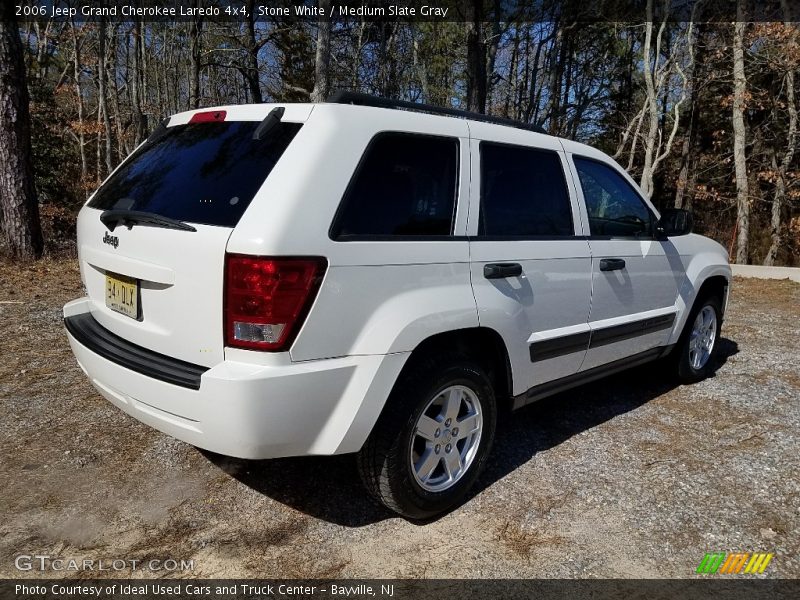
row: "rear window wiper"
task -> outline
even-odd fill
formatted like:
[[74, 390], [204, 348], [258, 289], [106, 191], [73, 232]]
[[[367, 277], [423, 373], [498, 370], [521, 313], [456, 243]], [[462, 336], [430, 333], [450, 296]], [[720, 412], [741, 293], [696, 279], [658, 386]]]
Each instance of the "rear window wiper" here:
[[111, 209], [105, 211], [100, 215], [100, 219], [109, 230], [113, 231], [116, 226], [121, 224], [130, 228], [134, 225], [139, 224], [143, 225], [195, 232], [197, 230], [192, 226], [179, 220], [148, 212], [124, 209]]
[[279, 124], [285, 111], [285, 107], [276, 107], [269, 112], [267, 116], [263, 119], [254, 132], [252, 136], [252, 140], [259, 141], [262, 139], [274, 128]]
[[170, 130], [168, 125], [170, 118], [168, 117], [159, 122], [157, 126], [150, 134], [145, 141], [144, 146], [151, 146], [153, 145], [162, 139], [168, 134]]

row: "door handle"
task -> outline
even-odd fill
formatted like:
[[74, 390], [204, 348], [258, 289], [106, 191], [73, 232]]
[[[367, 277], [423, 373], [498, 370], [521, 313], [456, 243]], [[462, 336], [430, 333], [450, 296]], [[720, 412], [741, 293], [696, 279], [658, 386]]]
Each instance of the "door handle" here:
[[600, 260], [600, 271], [612, 271], [625, 269], [626, 263], [624, 259], [616, 258], [605, 258]]
[[490, 263], [484, 265], [484, 277], [487, 279], [497, 279], [513, 277], [517, 277], [522, 275], [522, 266], [517, 263]]

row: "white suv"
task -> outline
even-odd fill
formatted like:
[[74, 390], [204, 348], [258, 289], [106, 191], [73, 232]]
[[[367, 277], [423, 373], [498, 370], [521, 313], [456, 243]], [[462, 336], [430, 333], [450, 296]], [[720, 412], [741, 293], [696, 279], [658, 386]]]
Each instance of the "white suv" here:
[[86, 296], [64, 306], [65, 327], [79, 364], [102, 395], [131, 416], [170, 435], [210, 451], [248, 459], [357, 452], [366, 488], [388, 507], [410, 518], [426, 518], [451, 508], [463, 498], [484, 465], [492, 443], [498, 409], [520, 407], [544, 396], [668, 354], [681, 380], [698, 380], [710, 373], [732, 275], [722, 246], [690, 232], [691, 218], [681, 210], [659, 215], [622, 168], [599, 150], [504, 120], [454, 111], [345, 93], [328, 103], [231, 106], [180, 113], [167, 120], [107, 180], [81, 210], [78, 220], [79, 259]]

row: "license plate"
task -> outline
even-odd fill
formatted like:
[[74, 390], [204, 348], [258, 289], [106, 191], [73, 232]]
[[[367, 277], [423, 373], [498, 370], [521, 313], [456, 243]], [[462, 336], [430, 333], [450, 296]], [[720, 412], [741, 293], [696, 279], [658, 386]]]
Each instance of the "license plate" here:
[[112, 310], [130, 317], [137, 320], [139, 316], [139, 281], [126, 276], [110, 273], [106, 273], [106, 306]]

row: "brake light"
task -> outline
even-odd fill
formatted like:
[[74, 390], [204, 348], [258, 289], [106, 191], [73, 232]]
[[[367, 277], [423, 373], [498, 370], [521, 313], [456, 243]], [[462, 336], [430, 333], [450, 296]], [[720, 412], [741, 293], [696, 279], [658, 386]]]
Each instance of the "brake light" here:
[[288, 349], [302, 324], [315, 297], [327, 265], [324, 258], [270, 258], [227, 254], [225, 269], [225, 342], [227, 346], [268, 351], [282, 351]]
[[207, 111], [195, 113], [191, 118], [189, 123], [218, 122], [224, 121], [226, 117], [226, 111], [222, 110], [217, 111]]

